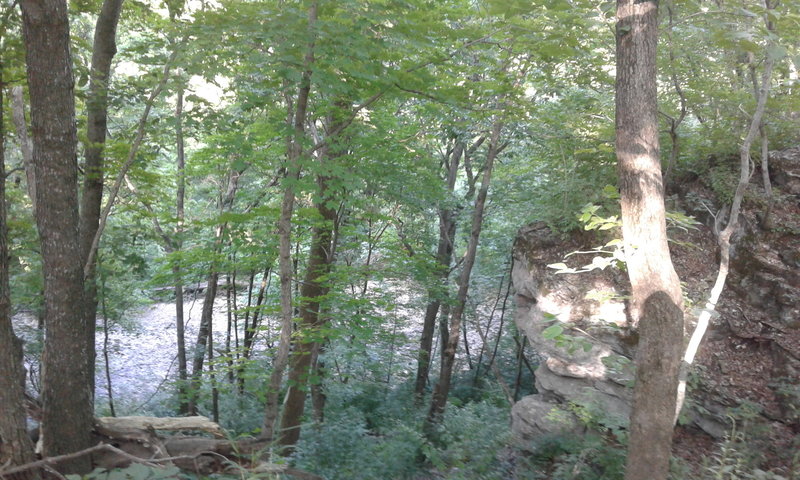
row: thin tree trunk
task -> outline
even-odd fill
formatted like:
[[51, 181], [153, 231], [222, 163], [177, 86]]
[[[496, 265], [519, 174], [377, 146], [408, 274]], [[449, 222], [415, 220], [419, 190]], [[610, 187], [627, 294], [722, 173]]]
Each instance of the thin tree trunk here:
[[260, 321], [263, 316], [262, 312], [264, 300], [270, 284], [271, 270], [271, 265], [264, 272], [260, 285], [255, 307], [249, 328], [245, 331], [244, 342], [244, 348], [243, 355], [245, 359], [249, 359], [251, 355], [254, 342], [258, 329]]
[[191, 415], [198, 415], [197, 405], [197, 401], [202, 381], [201, 379], [204, 362], [207, 352], [207, 348], [211, 334], [213, 315], [213, 307], [217, 292], [218, 274], [214, 265], [212, 271], [207, 279], [203, 305], [201, 314], [201, 318], [192, 362], [192, 372], [188, 395], [189, 399], [188, 404], [188, 413]]
[[[720, 249], [720, 259], [717, 277], [709, 295], [707, 302], [697, 321], [696, 325], [684, 354], [677, 394], [677, 402], [673, 421], [676, 421], [684, 403], [689, 370], [693, 362], [725, 285], [730, 266], [731, 237], [737, 229], [742, 202], [750, 179], [750, 151], [763, 117], [769, 93], [774, 60], [771, 55], [767, 54], [755, 111], [753, 115], [745, 138], [740, 148], [740, 176], [728, 217], [728, 224], [722, 231], [718, 233], [717, 242]], [[765, 4], [768, 11], [775, 7], [768, 1]], [[769, 29], [771, 24], [765, 14], [765, 20]]]
[[171, 67], [179, 51], [177, 45], [163, 67], [160, 83], [155, 87], [146, 101], [144, 110], [138, 122], [136, 136], [132, 144], [125, 162], [120, 169], [116, 179], [109, 192], [107, 202], [100, 215], [97, 229], [85, 259], [84, 270], [86, 276], [89, 272], [90, 267], [93, 263], [107, 220], [128, 171], [135, 160], [139, 149], [144, 139], [146, 123], [155, 100], [163, 90], [170, 76]]
[[480, 190], [475, 201], [469, 242], [458, 284], [459, 288], [450, 323], [449, 337], [445, 349], [438, 382], [435, 387], [429, 412], [426, 421], [426, 428], [430, 434], [432, 426], [439, 423], [445, 410], [450, 388], [462, 319], [464, 313], [472, 269], [476, 258], [478, 243], [482, 227], [484, 210], [495, 159], [500, 151], [499, 139], [503, 124], [498, 120], [493, 127]]
[[501, 315], [498, 330], [498, 334], [496, 338], [491, 357], [489, 361], [489, 366], [494, 365], [497, 354], [502, 333], [504, 326], [505, 314], [507, 310], [507, 304], [510, 294], [511, 288], [513, 283], [510, 277], [511, 273], [513, 270], [513, 258], [512, 258], [509, 270], [509, 281], [507, 285], [506, 292], [501, 308]]
[[[243, 336], [241, 358], [237, 358], [237, 380], [239, 394], [243, 394], [245, 390], [245, 367], [246, 361], [250, 359], [254, 342], [261, 316], [261, 311], [265, 295], [270, 283], [269, 280], [271, 269], [268, 266], [263, 275], [260, 285], [256, 301], [255, 309], [252, 314], [252, 318], [249, 325], [246, 323], [244, 327]], [[240, 347], [237, 334], [236, 345], [237, 353]], [[271, 347], [268, 341], [268, 347]]]
[[98, 266], [101, 270], [100, 277], [101, 286], [100, 295], [101, 314], [103, 319], [103, 358], [105, 370], [106, 384], [106, 390], [108, 397], [110, 416], [116, 417], [115, 407], [113, 394], [112, 379], [110, 369], [109, 338], [109, 330], [108, 313], [106, 303], [106, 292], [105, 275], [102, 274], [102, 268], [100, 264], [100, 257], [98, 257]]
[[215, 371], [214, 358], [214, 346], [213, 323], [213, 315], [209, 324], [207, 352], [208, 358], [208, 369], [211, 383], [212, 413], [212, 418], [215, 423], [219, 423], [219, 393]]
[[24, 88], [20, 86], [16, 86], [11, 89], [12, 101], [12, 118], [16, 131], [22, 153], [27, 183], [27, 191], [32, 205], [32, 209], [35, 217], [36, 213], [36, 185], [33, 158], [33, 148], [32, 141], [28, 134], [27, 122], [25, 118]]
[[470, 352], [467, 334], [467, 329], [468, 323], [465, 319], [462, 323], [462, 326], [461, 330], [462, 334], [462, 338], [464, 345], [464, 352], [466, 357], [469, 370], [474, 370], [474, 368]]
[[440, 348], [440, 367], [444, 363], [446, 352], [445, 354], [446, 347], [449, 341], [449, 323], [451, 316], [451, 312], [452, 306], [450, 297], [448, 296], [444, 298], [444, 303], [441, 308], [441, 313], [439, 316], [439, 339], [438, 344]]
[[[428, 289], [428, 304], [426, 308], [417, 361], [417, 372], [415, 386], [415, 400], [417, 404], [421, 404], [428, 381], [433, 345], [433, 340], [437, 317], [441, 304], [442, 294], [441, 290], [445, 288], [445, 284], [452, 259], [456, 226], [455, 216], [452, 208], [439, 208], [439, 236], [436, 259], [438, 271], [436, 284]], [[463, 144], [456, 138], [448, 163], [447, 161], [446, 186], [448, 194], [453, 194], [460, 161], [463, 153]]]
[[[770, 217], [771, 212], [774, 202], [772, 187], [769, 172], [769, 143], [763, 114], [758, 126], [761, 143], [761, 169], [763, 185], [767, 201], [767, 205], [762, 215], [760, 223], [763, 229], [772, 229], [772, 223]], [[753, 94], [757, 101], [760, 97], [760, 88], [752, 53], [748, 53], [748, 59], [750, 73], [753, 86]], [[774, 25], [767, 17], [766, 24], [768, 31], [774, 31]]]
[[183, 246], [183, 242], [185, 215], [185, 145], [183, 131], [183, 118], [184, 86], [181, 75], [178, 87], [175, 113], [176, 129], [175, 133], [176, 137], [176, 223], [174, 241], [174, 253], [179, 255], [174, 259], [172, 268], [175, 284], [176, 340], [178, 363], [179, 395], [179, 414], [189, 414], [189, 403], [187, 394], [188, 378], [187, 358], [185, 342], [185, 325], [183, 275], [180, 256]]
[[679, 160], [680, 148], [680, 141], [678, 133], [678, 129], [687, 115], [687, 102], [685, 94], [677, 77], [675, 49], [673, 43], [674, 15], [674, 6], [671, 2], [667, 2], [668, 22], [667, 37], [669, 53], [669, 57], [670, 79], [675, 91], [678, 95], [680, 104], [680, 112], [677, 119], [669, 117], [670, 125], [670, 131], [671, 147], [669, 159], [664, 176], [664, 185], [668, 185], [672, 170]]
[[[494, 376], [496, 381], [503, 391], [506, 397], [508, 403], [510, 408], [515, 402], [515, 395], [506, 383], [501, 373], [498, 368], [495, 364], [490, 364], [490, 370]], [[484, 344], [488, 343], [488, 338], [487, 333], [483, 333], [478, 326], [476, 329], [481, 339]]]
[[300, 173], [299, 160], [303, 153], [302, 145], [305, 135], [305, 127], [314, 58], [315, 33], [318, 3], [314, 1], [309, 8], [308, 21], [309, 45], [304, 61], [304, 69], [298, 90], [296, 104], [293, 113], [290, 101], [288, 118], [293, 127], [293, 136], [287, 140], [288, 153], [287, 157], [286, 180], [278, 226], [279, 238], [279, 264], [281, 287], [281, 329], [278, 350], [274, 359], [268, 388], [262, 437], [269, 441], [273, 441], [278, 414], [280, 390], [285, 369], [288, 363], [294, 312], [292, 298], [293, 260], [291, 254], [291, 233], [295, 196], [294, 183], [299, 179]]
[[[43, 358], [43, 417], [42, 421], [43, 455], [54, 456], [80, 451], [90, 446], [90, 432], [93, 424], [92, 383], [88, 354], [90, 349], [83, 314], [84, 276], [79, 238], [77, 144], [72, 66], [67, 3], [59, 0], [22, 0], [21, 4], [28, 79], [31, 102], [31, 114], [37, 202], [37, 224], [40, 236], [44, 279], [44, 306], [46, 330]], [[61, 465], [63, 473], [85, 473], [91, 469], [89, 457], [81, 457]]]
[[[497, 295], [491, 311], [488, 317], [485, 333], [481, 332], [479, 323], [476, 319], [476, 327], [482, 339], [481, 346], [477, 355], [475, 371], [473, 378], [473, 387], [477, 387], [484, 355], [488, 345], [488, 338], [496, 311], [502, 297], [502, 291], [505, 281], [505, 271], [499, 285]], [[498, 332], [498, 337], [499, 337], [502, 332]]]
[[[227, 227], [227, 223], [221, 223], [216, 229], [211, 263], [204, 298], [199, 329], [193, 356], [191, 381], [188, 406], [190, 415], [197, 415], [197, 397], [201, 384], [201, 378], [206, 350], [212, 336], [212, 326], [214, 302], [216, 298], [219, 279], [219, 273], [216, 259], [222, 249], [222, 245]], [[241, 172], [232, 169], [229, 173], [226, 191], [221, 197], [219, 210], [220, 214], [227, 212], [232, 208], [237, 190]]]
[[631, 316], [633, 324], [638, 326], [640, 339], [636, 359], [637, 370], [630, 426], [630, 438], [625, 480], [665, 480], [668, 474], [672, 439], [672, 425], [683, 335], [683, 303], [679, 280], [673, 268], [668, 248], [658, 138], [658, 114], [656, 98], [656, 56], [658, 5], [656, 0], [617, 0], [617, 36], [616, 141], [624, 239], [628, 273], [632, 288]]
[[225, 274], [225, 309], [227, 313], [228, 320], [225, 332], [225, 360], [228, 364], [228, 383], [232, 384], [236, 380], [233, 375], [233, 353], [231, 350], [231, 337], [233, 336], [232, 331], [234, 328], [239, 329], [238, 320], [234, 320], [233, 310], [231, 308], [231, 278], [230, 274]]
[[[35, 460], [33, 445], [27, 433], [25, 403], [25, 374], [23, 362], [22, 342], [15, 336], [11, 320], [11, 304], [10, 297], [8, 231], [5, 188], [6, 182], [4, 143], [5, 139], [4, 118], [4, 98], [3, 63], [0, 57], [0, 465], [18, 466], [26, 464]], [[32, 480], [38, 478], [37, 471], [30, 471], [21, 476], [20, 480]]]
[[88, 367], [91, 374], [91, 394], [94, 398], [94, 378], [96, 350], [95, 339], [97, 308], [97, 292], [95, 262], [89, 260], [89, 253], [99, 225], [103, 192], [104, 162], [104, 147], [106, 138], [108, 111], [108, 89], [112, 60], [116, 53], [116, 32], [123, 0], [104, 0], [96, 23], [90, 74], [90, 81], [87, 102], [87, 141], [85, 147], [85, 170], [80, 209], [80, 244], [85, 274], [84, 315], [88, 346]]

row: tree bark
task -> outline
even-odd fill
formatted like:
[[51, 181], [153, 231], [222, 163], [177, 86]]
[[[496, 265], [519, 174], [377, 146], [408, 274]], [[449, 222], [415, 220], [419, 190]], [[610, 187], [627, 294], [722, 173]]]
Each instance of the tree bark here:
[[[34, 448], [26, 429], [26, 413], [24, 405], [25, 373], [23, 365], [22, 342], [15, 336], [11, 320], [11, 313], [7, 216], [5, 190], [6, 180], [4, 143], [5, 139], [4, 118], [4, 100], [3, 63], [0, 57], [0, 465], [18, 466], [34, 461]], [[35, 471], [28, 471], [19, 480], [33, 479], [38, 476]]]
[[664, 480], [668, 475], [671, 452], [672, 426], [683, 336], [682, 296], [678, 277], [673, 268], [667, 241], [659, 147], [656, 87], [656, 57], [658, 5], [656, 0], [617, 0], [616, 144], [626, 261], [632, 289], [632, 298], [629, 308], [632, 324], [640, 329], [640, 343], [636, 359], [637, 369], [630, 426], [630, 439], [625, 478], [629, 480]]
[[[43, 358], [43, 412], [42, 431], [44, 456], [54, 456], [78, 451], [89, 447], [93, 415], [86, 326], [83, 315], [84, 278], [79, 236], [77, 177], [77, 141], [69, 26], [66, 1], [61, 0], [23, 0], [21, 4], [28, 82], [30, 93], [37, 203], [37, 224], [40, 236], [44, 278], [44, 304], [46, 331]], [[83, 473], [91, 470], [88, 458], [77, 458], [63, 465], [64, 473]]]
[[87, 141], [85, 147], [85, 170], [80, 209], [80, 246], [85, 269], [84, 320], [86, 324], [88, 351], [88, 366], [92, 383], [90, 393], [94, 398], [94, 376], [96, 352], [95, 341], [97, 302], [96, 270], [94, 261], [87, 263], [93, 240], [99, 226], [103, 192], [104, 162], [104, 147], [106, 138], [108, 111], [108, 88], [113, 57], [116, 53], [116, 31], [123, 0], [104, 0], [96, 23], [91, 65], [89, 90], [87, 101]]
[[434, 389], [432, 401], [426, 421], [426, 428], [430, 434], [432, 425], [440, 423], [448, 398], [460, 333], [462, 319], [464, 314], [472, 269], [474, 265], [482, 226], [485, 206], [494, 163], [500, 151], [499, 140], [502, 129], [502, 124], [498, 119], [493, 126], [480, 189], [476, 198], [473, 212], [470, 236], [468, 246], [459, 280], [459, 288], [451, 318], [449, 335], [443, 356], [439, 379]]

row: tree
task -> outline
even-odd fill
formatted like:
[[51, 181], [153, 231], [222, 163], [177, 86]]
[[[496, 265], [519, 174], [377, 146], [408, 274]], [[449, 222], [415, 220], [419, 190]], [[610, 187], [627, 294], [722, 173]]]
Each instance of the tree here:
[[[40, 236], [44, 281], [45, 343], [43, 357], [42, 421], [43, 455], [52, 456], [74, 452], [89, 447], [93, 413], [88, 353], [90, 349], [83, 314], [84, 283], [82, 257], [79, 241], [79, 230], [76, 151], [77, 141], [67, 2], [61, 0], [21, 1], [28, 84], [30, 93], [37, 204], [36, 220]], [[62, 463], [62, 471], [69, 473], [81, 473], [90, 470], [90, 459], [85, 456]]]
[[[6, 197], [5, 143], [4, 114], [4, 92], [2, 50], [0, 50], [0, 464], [5, 465], [18, 466], [34, 460], [33, 446], [27, 432], [24, 402], [25, 375], [22, 359], [22, 341], [15, 336], [11, 321], [11, 308], [9, 274], [10, 267], [9, 260]], [[34, 471], [30, 471], [22, 480], [37, 478]], [[4, 24], [0, 32], [5, 33]]]
[[688, 376], [688, 369], [692, 364], [724, 288], [730, 268], [730, 261], [732, 246], [732, 237], [739, 224], [739, 218], [745, 193], [750, 181], [751, 149], [756, 135], [762, 135], [762, 165], [765, 191], [767, 195], [768, 202], [764, 217], [765, 222], [769, 215], [773, 202], [768, 169], [768, 148], [763, 119], [769, 95], [773, 68], [777, 57], [773, 37], [775, 27], [770, 18], [774, 13], [775, 4], [769, 0], [765, 0], [764, 23], [770, 39], [767, 45], [763, 70], [760, 85], [753, 66], [751, 73], [756, 101], [755, 110], [748, 126], [747, 131], [739, 149], [739, 178], [727, 216], [728, 222], [723, 231], [715, 231], [720, 252], [719, 266], [716, 279], [703, 310], [699, 316], [683, 357], [684, 366], [678, 387], [675, 420], [676, 422], [685, 399]]
[[[453, 208], [442, 207], [438, 209], [439, 223], [439, 238], [437, 246], [436, 259], [438, 270], [436, 277], [441, 281], [429, 289], [429, 296], [420, 337], [420, 346], [417, 359], [417, 372], [415, 386], [415, 394], [417, 402], [421, 402], [428, 381], [436, 320], [442, 301], [441, 291], [451, 264], [456, 230], [456, 223]], [[456, 138], [446, 154], [443, 162], [446, 174], [445, 180], [447, 192], [451, 195], [455, 188], [459, 164], [461, 157], [464, 152], [464, 146], [461, 139]]]
[[104, 167], [104, 149], [108, 120], [108, 87], [113, 57], [116, 53], [116, 32], [123, 0], [104, 0], [96, 23], [91, 65], [89, 92], [87, 104], [87, 141], [85, 149], [85, 171], [80, 209], [80, 246], [84, 263], [85, 279], [85, 299], [84, 316], [86, 324], [87, 341], [90, 349], [88, 353], [88, 366], [92, 383], [91, 394], [94, 398], [94, 375], [96, 351], [95, 344], [95, 337], [97, 309], [97, 290], [95, 261], [89, 261], [89, 254], [99, 225], [103, 193]]
[[[293, 447], [299, 440], [301, 421], [304, 410], [307, 391], [310, 383], [311, 367], [324, 340], [322, 330], [327, 321], [322, 310], [322, 304], [329, 290], [330, 281], [327, 277], [331, 270], [334, 259], [333, 251], [335, 246], [334, 230], [338, 213], [333, 207], [329, 183], [331, 179], [324, 171], [341, 153], [341, 146], [329, 144], [319, 150], [317, 168], [323, 171], [316, 176], [318, 192], [313, 205], [321, 216], [312, 230], [312, 236], [305, 277], [301, 287], [300, 320], [297, 333], [293, 339], [294, 348], [290, 359], [289, 384], [281, 420], [281, 436], [278, 442], [285, 447]], [[337, 131], [340, 126], [339, 122], [329, 121], [330, 131]]]
[[[303, 154], [303, 144], [313, 70], [315, 59], [314, 52], [316, 37], [315, 31], [318, 13], [318, 3], [313, 1], [308, 10], [308, 32], [307, 47], [304, 57], [302, 71], [295, 102], [287, 97], [287, 127], [291, 132], [286, 140], [287, 150], [284, 189], [278, 226], [281, 323], [279, 345], [274, 360], [267, 390], [263, 434], [266, 439], [272, 440], [279, 411], [279, 395], [284, 373], [289, 360], [294, 312], [292, 289], [293, 269], [291, 251], [292, 218], [294, 213], [296, 183], [300, 176], [300, 159]], [[294, 445], [287, 437], [282, 445]]]
[[427, 419], [427, 424], [432, 425], [440, 422], [445, 409], [449, 393], [456, 353], [458, 346], [461, 325], [466, 305], [470, 278], [477, 254], [477, 249], [483, 223], [484, 213], [492, 173], [495, 160], [504, 147], [500, 143], [500, 136], [502, 129], [502, 121], [498, 118], [492, 126], [480, 190], [475, 200], [470, 233], [467, 250], [464, 256], [464, 264], [458, 280], [459, 287], [450, 322], [449, 335], [443, 352], [439, 378], [435, 387]]
[[639, 329], [639, 342], [636, 360], [636, 377], [625, 480], [658, 480], [667, 478], [671, 454], [672, 430], [683, 336], [682, 294], [678, 277], [673, 268], [667, 241], [658, 133], [656, 77], [656, 55], [658, 12], [658, 1], [618, 0], [616, 39], [617, 43], [616, 116], [616, 145], [625, 252], [632, 293], [630, 312], [632, 321]]

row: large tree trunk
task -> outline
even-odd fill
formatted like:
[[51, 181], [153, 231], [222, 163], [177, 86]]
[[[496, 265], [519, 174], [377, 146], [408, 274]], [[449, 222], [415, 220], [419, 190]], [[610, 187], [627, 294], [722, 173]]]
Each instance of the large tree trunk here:
[[106, 137], [108, 110], [108, 88], [112, 61], [116, 51], [116, 31], [123, 0], [105, 0], [96, 23], [90, 75], [90, 82], [87, 103], [87, 141], [85, 147], [85, 171], [80, 212], [80, 245], [85, 272], [84, 319], [86, 326], [88, 348], [88, 366], [92, 383], [90, 393], [94, 397], [94, 376], [96, 351], [95, 344], [95, 337], [97, 306], [96, 270], [94, 261], [86, 265], [95, 235], [98, 229], [102, 205], [104, 166], [104, 148]]
[[[44, 305], [46, 332], [43, 356], [43, 408], [42, 431], [44, 456], [54, 456], [82, 450], [89, 446], [93, 415], [88, 352], [89, 348], [83, 313], [84, 278], [79, 236], [75, 111], [67, 2], [60, 0], [23, 0], [21, 4], [30, 96], [37, 198], [37, 224], [40, 236], [44, 278]], [[62, 464], [65, 473], [82, 473], [90, 470], [89, 458], [79, 458]]]
[[[452, 208], [439, 208], [439, 236], [436, 259], [438, 271], [437, 278], [439, 282], [428, 290], [428, 299], [420, 341], [420, 347], [417, 360], [418, 366], [415, 385], [415, 402], [421, 403], [428, 380], [436, 320], [440, 307], [443, 295], [442, 289], [446, 288], [445, 283], [452, 258], [456, 228], [455, 214]], [[444, 162], [447, 168], [446, 185], [448, 194], [453, 194], [460, 160], [463, 150], [463, 144], [457, 138], [448, 162]]]
[[659, 147], [656, 90], [656, 57], [658, 5], [656, 0], [617, 0], [617, 17], [616, 143], [626, 261], [632, 289], [630, 312], [633, 323], [639, 326], [640, 342], [636, 359], [637, 371], [630, 427], [630, 438], [625, 480], [661, 480], [667, 478], [671, 449], [672, 427], [683, 337], [682, 297], [678, 278], [672, 265], [667, 241]]
[[470, 236], [468, 246], [459, 280], [459, 288], [451, 318], [449, 335], [445, 349], [443, 353], [439, 379], [434, 389], [432, 401], [426, 422], [426, 427], [429, 433], [432, 426], [440, 422], [447, 403], [459, 339], [462, 320], [465, 308], [472, 269], [475, 261], [483, 221], [484, 211], [493, 169], [494, 162], [501, 149], [499, 142], [502, 125], [499, 119], [493, 127], [480, 189], [476, 198], [473, 212]]
[[[7, 217], [5, 194], [6, 179], [4, 142], [5, 136], [3, 113], [4, 109], [3, 91], [5, 87], [2, 76], [3, 72], [2, 58], [0, 58], [0, 465], [20, 466], [34, 460], [33, 445], [27, 433], [24, 400], [25, 377], [22, 354], [22, 342], [15, 336], [11, 321], [10, 302], [9, 259]], [[30, 472], [21, 479], [31, 479], [36, 477], [35, 472]]]

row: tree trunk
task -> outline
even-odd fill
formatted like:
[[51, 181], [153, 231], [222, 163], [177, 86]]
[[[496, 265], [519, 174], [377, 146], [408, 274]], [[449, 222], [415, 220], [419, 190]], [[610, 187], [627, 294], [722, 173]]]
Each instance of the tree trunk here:
[[[238, 357], [238, 315], [234, 313], [237, 308], [231, 297], [238, 295], [232, 282], [231, 275], [229, 272], [225, 277], [225, 289], [226, 299], [227, 321], [224, 352], [228, 366], [227, 373], [228, 383], [234, 384], [235, 380], [234, 373], [234, 364]], [[236, 351], [235, 356], [232, 347], [232, 341], [236, 341], [234, 347]], [[235, 256], [230, 257], [235, 263]], [[245, 323], [247, 323], [247, 317], [245, 317]], [[235, 271], [233, 281], [235, 282]]]
[[[46, 332], [43, 356], [43, 418], [42, 422], [43, 454], [50, 457], [88, 448], [93, 420], [88, 338], [83, 313], [84, 278], [79, 236], [77, 177], [77, 141], [69, 26], [66, 2], [59, 0], [23, 0], [21, 4], [30, 96], [37, 202], [37, 224], [40, 236], [44, 279], [44, 304]], [[62, 465], [64, 473], [84, 473], [91, 469], [89, 458], [78, 458]]]
[[[433, 343], [433, 339], [437, 315], [441, 306], [442, 290], [446, 281], [452, 258], [456, 228], [455, 213], [452, 208], [439, 208], [439, 238], [436, 257], [437, 277], [437, 284], [428, 289], [428, 301], [420, 341], [420, 347], [417, 360], [418, 366], [415, 385], [415, 402], [421, 403], [428, 380]], [[453, 194], [460, 160], [463, 153], [463, 144], [456, 138], [447, 168], [446, 185], [448, 194]]]
[[662, 177], [660, 165], [656, 92], [656, 57], [658, 6], [656, 0], [617, 0], [617, 17], [616, 144], [626, 260], [632, 291], [632, 299], [629, 310], [633, 324], [639, 326], [640, 342], [636, 358], [637, 372], [630, 426], [630, 436], [626, 480], [662, 480], [667, 478], [671, 450], [672, 428], [683, 334], [682, 298], [679, 281], [672, 265], [667, 241]]
[[[179, 76], [175, 115], [176, 125], [176, 179], [177, 183], [176, 194], [176, 223], [174, 245], [174, 252], [181, 252], [183, 245], [183, 240], [185, 213], [185, 158], [183, 128], [183, 102], [184, 92], [183, 77]], [[188, 376], [185, 337], [184, 295], [182, 270], [180, 256], [174, 260], [172, 269], [175, 280], [176, 338], [178, 365], [179, 389], [179, 413], [188, 415], [189, 405], [187, 394], [187, 384]]]
[[[756, 108], [751, 119], [747, 133], [740, 147], [740, 174], [736, 190], [733, 197], [726, 227], [717, 236], [717, 243], [720, 249], [720, 258], [717, 276], [706, 303], [698, 318], [697, 323], [684, 353], [683, 362], [678, 389], [675, 416], [676, 422], [684, 401], [689, 370], [693, 362], [725, 285], [729, 269], [731, 249], [731, 239], [738, 226], [740, 211], [744, 196], [750, 180], [750, 151], [764, 114], [769, 93], [772, 73], [774, 66], [774, 58], [767, 53], [762, 76], [761, 87], [758, 92]], [[771, 2], [765, 2], [766, 9], [765, 20], [767, 28], [771, 31], [774, 26], [769, 20], [769, 10], [775, 8]]]
[[[221, 251], [225, 232], [227, 228], [227, 223], [221, 223], [216, 229], [211, 263], [205, 291], [200, 323], [197, 339], [193, 356], [191, 380], [188, 395], [189, 399], [188, 408], [190, 415], [197, 415], [197, 397], [200, 388], [203, 365], [207, 347], [210, 343], [212, 332], [213, 308], [217, 293], [217, 287], [219, 280], [219, 273], [216, 259]], [[232, 208], [242, 172], [230, 169], [225, 193], [220, 197], [219, 210], [220, 214], [227, 212]]]
[[27, 189], [28, 195], [31, 201], [33, 213], [35, 217], [36, 207], [36, 188], [35, 175], [33, 161], [32, 141], [28, 134], [27, 123], [25, 119], [24, 91], [22, 86], [17, 86], [12, 88], [12, 117], [18, 137], [23, 159], [27, 182]]
[[311, 371], [312, 378], [315, 378], [310, 387], [310, 392], [312, 401], [313, 415], [314, 421], [318, 424], [324, 423], [324, 414], [327, 397], [323, 388], [322, 383], [325, 373], [325, 366], [323, 361], [319, 357], [324, 352], [326, 343], [317, 342], [312, 354]]
[[192, 361], [192, 372], [188, 395], [188, 415], [198, 415], [197, 402], [199, 392], [202, 382], [201, 378], [205, 357], [207, 353], [207, 347], [211, 335], [214, 301], [217, 293], [218, 273], [215, 266], [212, 264], [212, 270], [207, 279], [199, 328]]
[[[4, 143], [5, 139], [4, 120], [4, 103], [3, 94], [4, 90], [2, 57], [0, 59], [0, 465], [18, 466], [34, 461], [34, 451], [26, 426], [26, 414], [24, 403], [25, 375], [22, 354], [22, 342], [15, 336], [11, 322], [10, 299], [8, 232], [5, 193], [6, 180]], [[33, 479], [38, 476], [35, 471], [30, 471], [19, 480]]]
[[[317, 176], [318, 196], [315, 200], [315, 206], [322, 219], [312, 228], [312, 237], [305, 277], [301, 287], [300, 295], [303, 300], [300, 307], [299, 335], [294, 338], [288, 376], [289, 383], [284, 405], [279, 442], [286, 452], [290, 452], [299, 439], [302, 416], [304, 412], [306, 396], [308, 390], [310, 369], [315, 352], [324, 341], [323, 335], [320, 331], [326, 322], [325, 317], [320, 312], [321, 303], [329, 288], [327, 276], [331, 269], [334, 229], [337, 213], [328, 204], [328, 178], [322, 175]], [[326, 147], [319, 152], [321, 162], [330, 156], [330, 149]]]
[[94, 398], [94, 378], [96, 350], [95, 345], [96, 316], [97, 312], [97, 291], [95, 262], [87, 262], [94, 238], [98, 229], [102, 203], [104, 167], [104, 146], [106, 138], [108, 110], [108, 88], [112, 61], [116, 51], [116, 31], [123, 0], [105, 0], [96, 23], [90, 74], [90, 81], [87, 102], [87, 141], [85, 147], [85, 170], [80, 212], [80, 245], [85, 271], [84, 317], [88, 346], [88, 367], [91, 374], [91, 386], [90, 393]]
[[308, 102], [311, 86], [312, 68], [314, 61], [315, 33], [318, 3], [314, 1], [309, 8], [308, 19], [309, 43], [304, 62], [304, 67], [297, 95], [296, 105], [292, 113], [291, 101], [287, 101], [288, 109], [287, 122], [293, 126], [293, 135], [287, 139], [287, 164], [284, 191], [278, 228], [279, 238], [279, 265], [281, 289], [280, 303], [281, 307], [281, 329], [278, 350], [274, 358], [268, 388], [262, 437], [268, 441], [273, 441], [275, 427], [278, 416], [280, 390], [284, 372], [288, 363], [294, 314], [292, 283], [295, 265], [291, 255], [291, 233], [295, 196], [294, 183], [299, 179], [300, 173], [299, 159], [302, 155], [302, 143], [304, 139]]
[[101, 314], [103, 321], [103, 355], [106, 384], [106, 390], [108, 397], [109, 408], [111, 417], [116, 417], [115, 404], [113, 394], [112, 378], [110, 370], [109, 328], [109, 324], [108, 311], [106, 307], [106, 291], [105, 276], [102, 271], [102, 267], [100, 263], [100, 257], [98, 257], [98, 266], [100, 269], [100, 302]]
[[212, 414], [212, 418], [215, 423], [219, 423], [219, 393], [216, 374], [215, 372], [214, 357], [214, 347], [213, 324], [213, 315], [209, 323], [208, 338], [207, 350], [208, 360], [208, 368], [211, 385], [211, 392], [212, 404], [211, 408]]
[[445, 409], [448, 398], [460, 333], [461, 324], [464, 313], [472, 269], [475, 261], [483, 220], [483, 216], [494, 162], [500, 150], [499, 141], [502, 125], [499, 119], [493, 126], [480, 190], [475, 201], [469, 242], [458, 284], [459, 288], [451, 318], [449, 335], [443, 356], [439, 379], [434, 390], [430, 408], [426, 421], [426, 428], [429, 434], [432, 426], [440, 422]]

